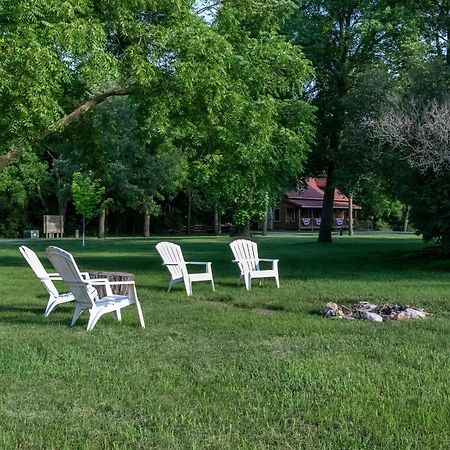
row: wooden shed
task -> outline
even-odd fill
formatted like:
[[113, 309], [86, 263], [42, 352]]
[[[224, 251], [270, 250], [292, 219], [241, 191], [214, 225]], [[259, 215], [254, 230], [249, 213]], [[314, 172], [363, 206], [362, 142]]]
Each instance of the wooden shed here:
[[[306, 184], [306, 188], [288, 191], [284, 196], [280, 202], [273, 210], [273, 230], [315, 230], [320, 228], [320, 224], [322, 212], [322, 207], [326, 178], [309, 178], [305, 180]], [[333, 228], [338, 229], [347, 229], [349, 225], [349, 199], [336, 188], [334, 195], [333, 214]], [[361, 210], [360, 206], [353, 204], [353, 215], [354, 225], [357, 225], [357, 210]]]

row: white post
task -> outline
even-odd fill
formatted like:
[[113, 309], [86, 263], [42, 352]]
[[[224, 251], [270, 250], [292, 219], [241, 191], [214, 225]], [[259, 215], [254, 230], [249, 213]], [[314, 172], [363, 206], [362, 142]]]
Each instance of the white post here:
[[83, 233], [82, 240], [82, 245], [84, 248], [85, 244], [85, 220], [83, 217], [82, 222]]
[[354, 232], [353, 231], [353, 196], [351, 195], [349, 195], [349, 230], [348, 232], [349, 236], [353, 236]]

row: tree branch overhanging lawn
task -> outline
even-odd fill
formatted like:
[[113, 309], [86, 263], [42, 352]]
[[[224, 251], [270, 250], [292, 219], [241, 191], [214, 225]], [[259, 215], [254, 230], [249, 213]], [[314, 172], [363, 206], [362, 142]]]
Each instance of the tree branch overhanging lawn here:
[[[35, 144], [43, 140], [53, 132], [56, 132], [61, 130], [75, 121], [95, 107], [113, 96], [127, 96], [131, 94], [133, 90], [123, 87], [117, 87], [95, 96], [86, 101], [71, 112], [65, 115], [54, 124], [32, 144]], [[17, 158], [19, 157], [21, 150], [17, 147], [12, 148], [4, 154], [0, 156], [0, 172], [2, 171]]]

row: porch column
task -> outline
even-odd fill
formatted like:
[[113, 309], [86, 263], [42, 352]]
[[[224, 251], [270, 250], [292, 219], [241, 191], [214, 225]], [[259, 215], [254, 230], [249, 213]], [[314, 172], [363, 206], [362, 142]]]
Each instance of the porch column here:
[[349, 233], [348, 231], [349, 236], [353, 236], [354, 233], [353, 228], [353, 199], [352, 195], [349, 195]]

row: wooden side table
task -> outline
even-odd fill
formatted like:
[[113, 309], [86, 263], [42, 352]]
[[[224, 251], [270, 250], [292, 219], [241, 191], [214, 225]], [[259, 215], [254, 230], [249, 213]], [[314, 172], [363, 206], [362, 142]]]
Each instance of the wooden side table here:
[[[89, 277], [92, 279], [105, 278], [112, 282], [117, 281], [135, 281], [134, 274], [123, 272], [89, 272]], [[111, 288], [113, 294], [122, 295], [128, 295], [130, 285], [112, 285]], [[98, 292], [99, 298], [106, 297], [106, 290], [104, 286], [95, 286]]]

